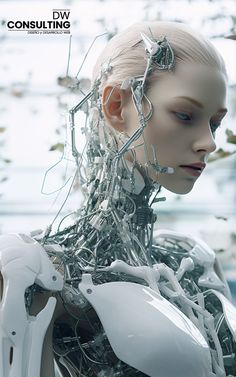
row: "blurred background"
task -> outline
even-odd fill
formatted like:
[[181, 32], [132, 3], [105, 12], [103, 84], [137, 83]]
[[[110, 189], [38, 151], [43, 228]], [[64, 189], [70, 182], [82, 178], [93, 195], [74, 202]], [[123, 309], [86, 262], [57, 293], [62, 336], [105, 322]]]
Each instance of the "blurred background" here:
[[[0, 0], [0, 187], [0, 233], [13, 232], [29, 232], [34, 229], [44, 228], [52, 222], [66, 198], [72, 178], [73, 164], [69, 159], [64, 159], [64, 143], [67, 137], [66, 125], [68, 109], [78, 103], [81, 97], [81, 91], [88, 92], [92, 68], [99, 53], [110, 37], [120, 30], [135, 22], [143, 20], [171, 20], [188, 23], [194, 28], [210, 38], [225, 59], [229, 78], [229, 87], [227, 105], [229, 112], [216, 138], [218, 149], [209, 165], [196, 184], [192, 192], [184, 197], [162, 191], [167, 200], [156, 207], [160, 226], [202, 237], [217, 252], [223, 264], [229, 282], [233, 292], [236, 279], [236, 139], [236, 128], [235, 124], [236, 108], [236, 0], [221, 1], [195, 0], [78, 0], [36, 1]], [[71, 47], [69, 55], [70, 36], [66, 34], [46, 34], [38, 35], [28, 34], [24, 31], [8, 31], [6, 23], [10, 20], [51, 20], [52, 8], [70, 9], [71, 35]], [[78, 207], [82, 199], [80, 192], [75, 190], [69, 197], [60, 214], [57, 221], [68, 212], [73, 211]], [[78, 145], [83, 142], [81, 134], [78, 138]], [[79, 90], [75, 77], [78, 72]], [[78, 121], [83, 122], [83, 116]]]

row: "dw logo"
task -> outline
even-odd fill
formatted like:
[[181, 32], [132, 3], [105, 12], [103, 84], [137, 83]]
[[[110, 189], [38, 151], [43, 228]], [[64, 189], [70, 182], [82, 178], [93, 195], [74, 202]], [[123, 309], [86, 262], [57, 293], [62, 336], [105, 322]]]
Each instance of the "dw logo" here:
[[56, 20], [61, 18], [62, 20], [64, 19], [68, 20], [68, 19], [70, 15], [70, 10], [66, 9], [54, 9], [53, 12], [53, 20]]

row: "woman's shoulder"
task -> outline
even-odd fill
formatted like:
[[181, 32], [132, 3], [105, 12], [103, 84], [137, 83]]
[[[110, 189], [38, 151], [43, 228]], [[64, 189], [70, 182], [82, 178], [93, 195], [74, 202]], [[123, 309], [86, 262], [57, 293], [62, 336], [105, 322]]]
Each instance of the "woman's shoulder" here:
[[159, 256], [160, 260], [170, 266], [174, 271], [178, 280], [181, 280], [185, 273], [188, 273], [199, 287], [203, 289], [215, 289], [221, 291], [226, 297], [230, 297], [228, 286], [214, 251], [207, 243], [198, 237], [167, 229], [161, 229], [154, 232], [153, 254]]

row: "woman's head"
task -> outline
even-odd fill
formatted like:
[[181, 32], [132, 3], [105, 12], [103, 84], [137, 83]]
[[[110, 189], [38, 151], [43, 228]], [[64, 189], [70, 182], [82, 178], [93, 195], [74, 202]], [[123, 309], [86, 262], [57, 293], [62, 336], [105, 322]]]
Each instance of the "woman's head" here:
[[[145, 94], [152, 104], [153, 108], [153, 113], [141, 137], [132, 144], [133, 149], [132, 153], [127, 153], [126, 158], [134, 161], [144, 168], [149, 177], [171, 191], [182, 194], [190, 191], [205, 164], [210, 153], [215, 150], [214, 134], [225, 114], [226, 72], [223, 60], [211, 43], [185, 25], [173, 22], [145, 22], [136, 24], [114, 37], [109, 43], [99, 58], [94, 70], [93, 83], [98, 77], [104, 64], [110, 63], [111, 69], [107, 75], [103, 75], [100, 86], [100, 90], [103, 100], [103, 113], [107, 124], [118, 132], [130, 137], [140, 126], [137, 110], [134, 105], [130, 89], [122, 90], [121, 86], [125, 79], [130, 77], [143, 76], [147, 63], [147, 58], [141, 32], [146, 34], [153, 40], [160, 40], [165, 36], [174, 51], [175, 59], [175, 68], [170, 71], [161, 71], [154, 68], [145, 83]], [[155, 166], [158, 162], [162, 166], [172, 167], [174, 170], [173, 174], [157, 173]], [[148, 104], [144, 97], [143, 106], [147, 113], [149, 109]], [[195, 164], [192, 168], [185, 166]]]
[[[126, 77], [143, 75], [146, 65], [146, 55], [141, 33], [144, 33], [151, 38], [158, 40], [166, 36], [174, 51], [177, 67], [181, 62], [198, 63], [205, 64], [215, 68], [221, 71], [226, 75], [225, 65], [222, 58], [215, 49], [211, 42], [184, 24], [176, 22], [153, 21], [151, 22], [140, 22], [131, 26], [114, 36], [108, 43], [100, 55], [94, 67], [92, 84], [99, 75], [103, 65], [111, 62], [113, 68], [111, 74], [103, 81], [103, 85], [106, 84], [120, 85]], [[157, 70], [153, 72], [152, 78], [165, 73]]]

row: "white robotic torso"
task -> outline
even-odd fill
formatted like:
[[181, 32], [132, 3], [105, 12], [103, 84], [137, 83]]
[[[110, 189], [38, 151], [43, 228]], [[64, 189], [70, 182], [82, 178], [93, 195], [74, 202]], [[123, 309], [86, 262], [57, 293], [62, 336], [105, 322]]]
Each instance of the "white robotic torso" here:
[[[135, 267], [118, 260], [97, 273], [108, 272], [134, 277], [134, 282], [124, 281], [111, 281], [100, 284], [94, 284], [89, 272], [83, 275], [77, 292], [93, 307], [99, 318], [111, 346], [117, 358], [149, 377], [182, 377], [188, 375], [192, 377], [217, 377], [232, 376], [224, 370], [224, 358], [229, 365], [235, 363], [232, 349], [224, 356], [218, 336], [222, 330], [222, 323], [224, 318], [227, 335], [236, 345], [236, 310], [227, 298], [227, 285], [214, 272], [215, 255], [203, 242], [174, 232], [158, 231], [159, 246], [166, 238], [182, 242], [191, 241], [192, 247], [180, 261], [178, 269], [175, 271], [163, 263], [154, 264], [153, 267], [143, 266]], [[0, 304], [0, 377], [39, 377], [43, 340], [55, 307], [56, 299], [51, 296], [46, 306], [37, 316], [30, 316], [25, 307], [25, 290], [34, 283], [49, 291], [61, 291], [63, 284], [63, 280], [50, 261], [44, 248], [32, 238], [22, 235], [0, 236], [0, 268], [3, 279], [3, 292]], [[196, 282], [203, 291], [193, 300], [180, 284], [184, 276], [200, 266], [201, 272]], [[211, 301], [221, 308], [221, 316], [215, 329], [215, 315], [206, 310], [204, 299], [211, 296]], [[77, 305], [80, 311], [84, 303], [80, 296]], [[69, 364], [62, 357], [60, 361], [70, 371]], [[100, 371], [97, 376], [107, 376], [114, 375], [108, 373]], [[137, 283], [137, 277], [146, 284]], [[76, 289], [73, 294], [73, 301], [76, 296]], [[210, 351], [213, 344], [215, 352]], [[121, 377], [127, 374], [116, 374]], [[136, 372], [128, 375], [136, 376]], [[64, 304], [70, 304], [70, 299]]]
[[[110, 282], [98, 285], [94, 285], [90, 274], [84, 274], [79, 289], [97, 312], [112, 348], [118, 358], [127, 364], [151, 377], [182, 377], [188, 375], [192, 377], [221, 377], [226, 376], [223, 359], [228, 357], [233, 359], [234, 355], [223, 355], [215, 326], [215, 320], [213, 314], [205, 310], [204, 293], [200, 293], [194, 302], [180, 284], [186, 272], [190, 273], [196, 267], [201, 267], [201, 273], [197, 280], [198, 286], [210, 296], [214, 296], [213, 300], [217, 299], [228, 327], [233, 342], [236, 342], [236, 310], [227, 298], [228, 292], [227, 283], [219, 278], [214, 269], [216, 262], [215, 254], [203, 241], [185, 236], [176, 232], [162, 230], [156, 233], [160, 243], [165, 239], [186, 242], [191, 242], [192, 246], [186, 257], [182, 258], [178, 270], [174, 271], [163, 263], [157, 264], [151, 268], [147, 266], [133, 267], [122, 261], [115, 261], [107, 268], [102, 270], [121, 273], [143, 279], [147, 283], [148, 287], [136, 283], [124, 282]], [[211, 358], [211, 348], [213, 343], [217, 354]], [[161, 293], [165, 294], [170, 300], [165, 299]]]

